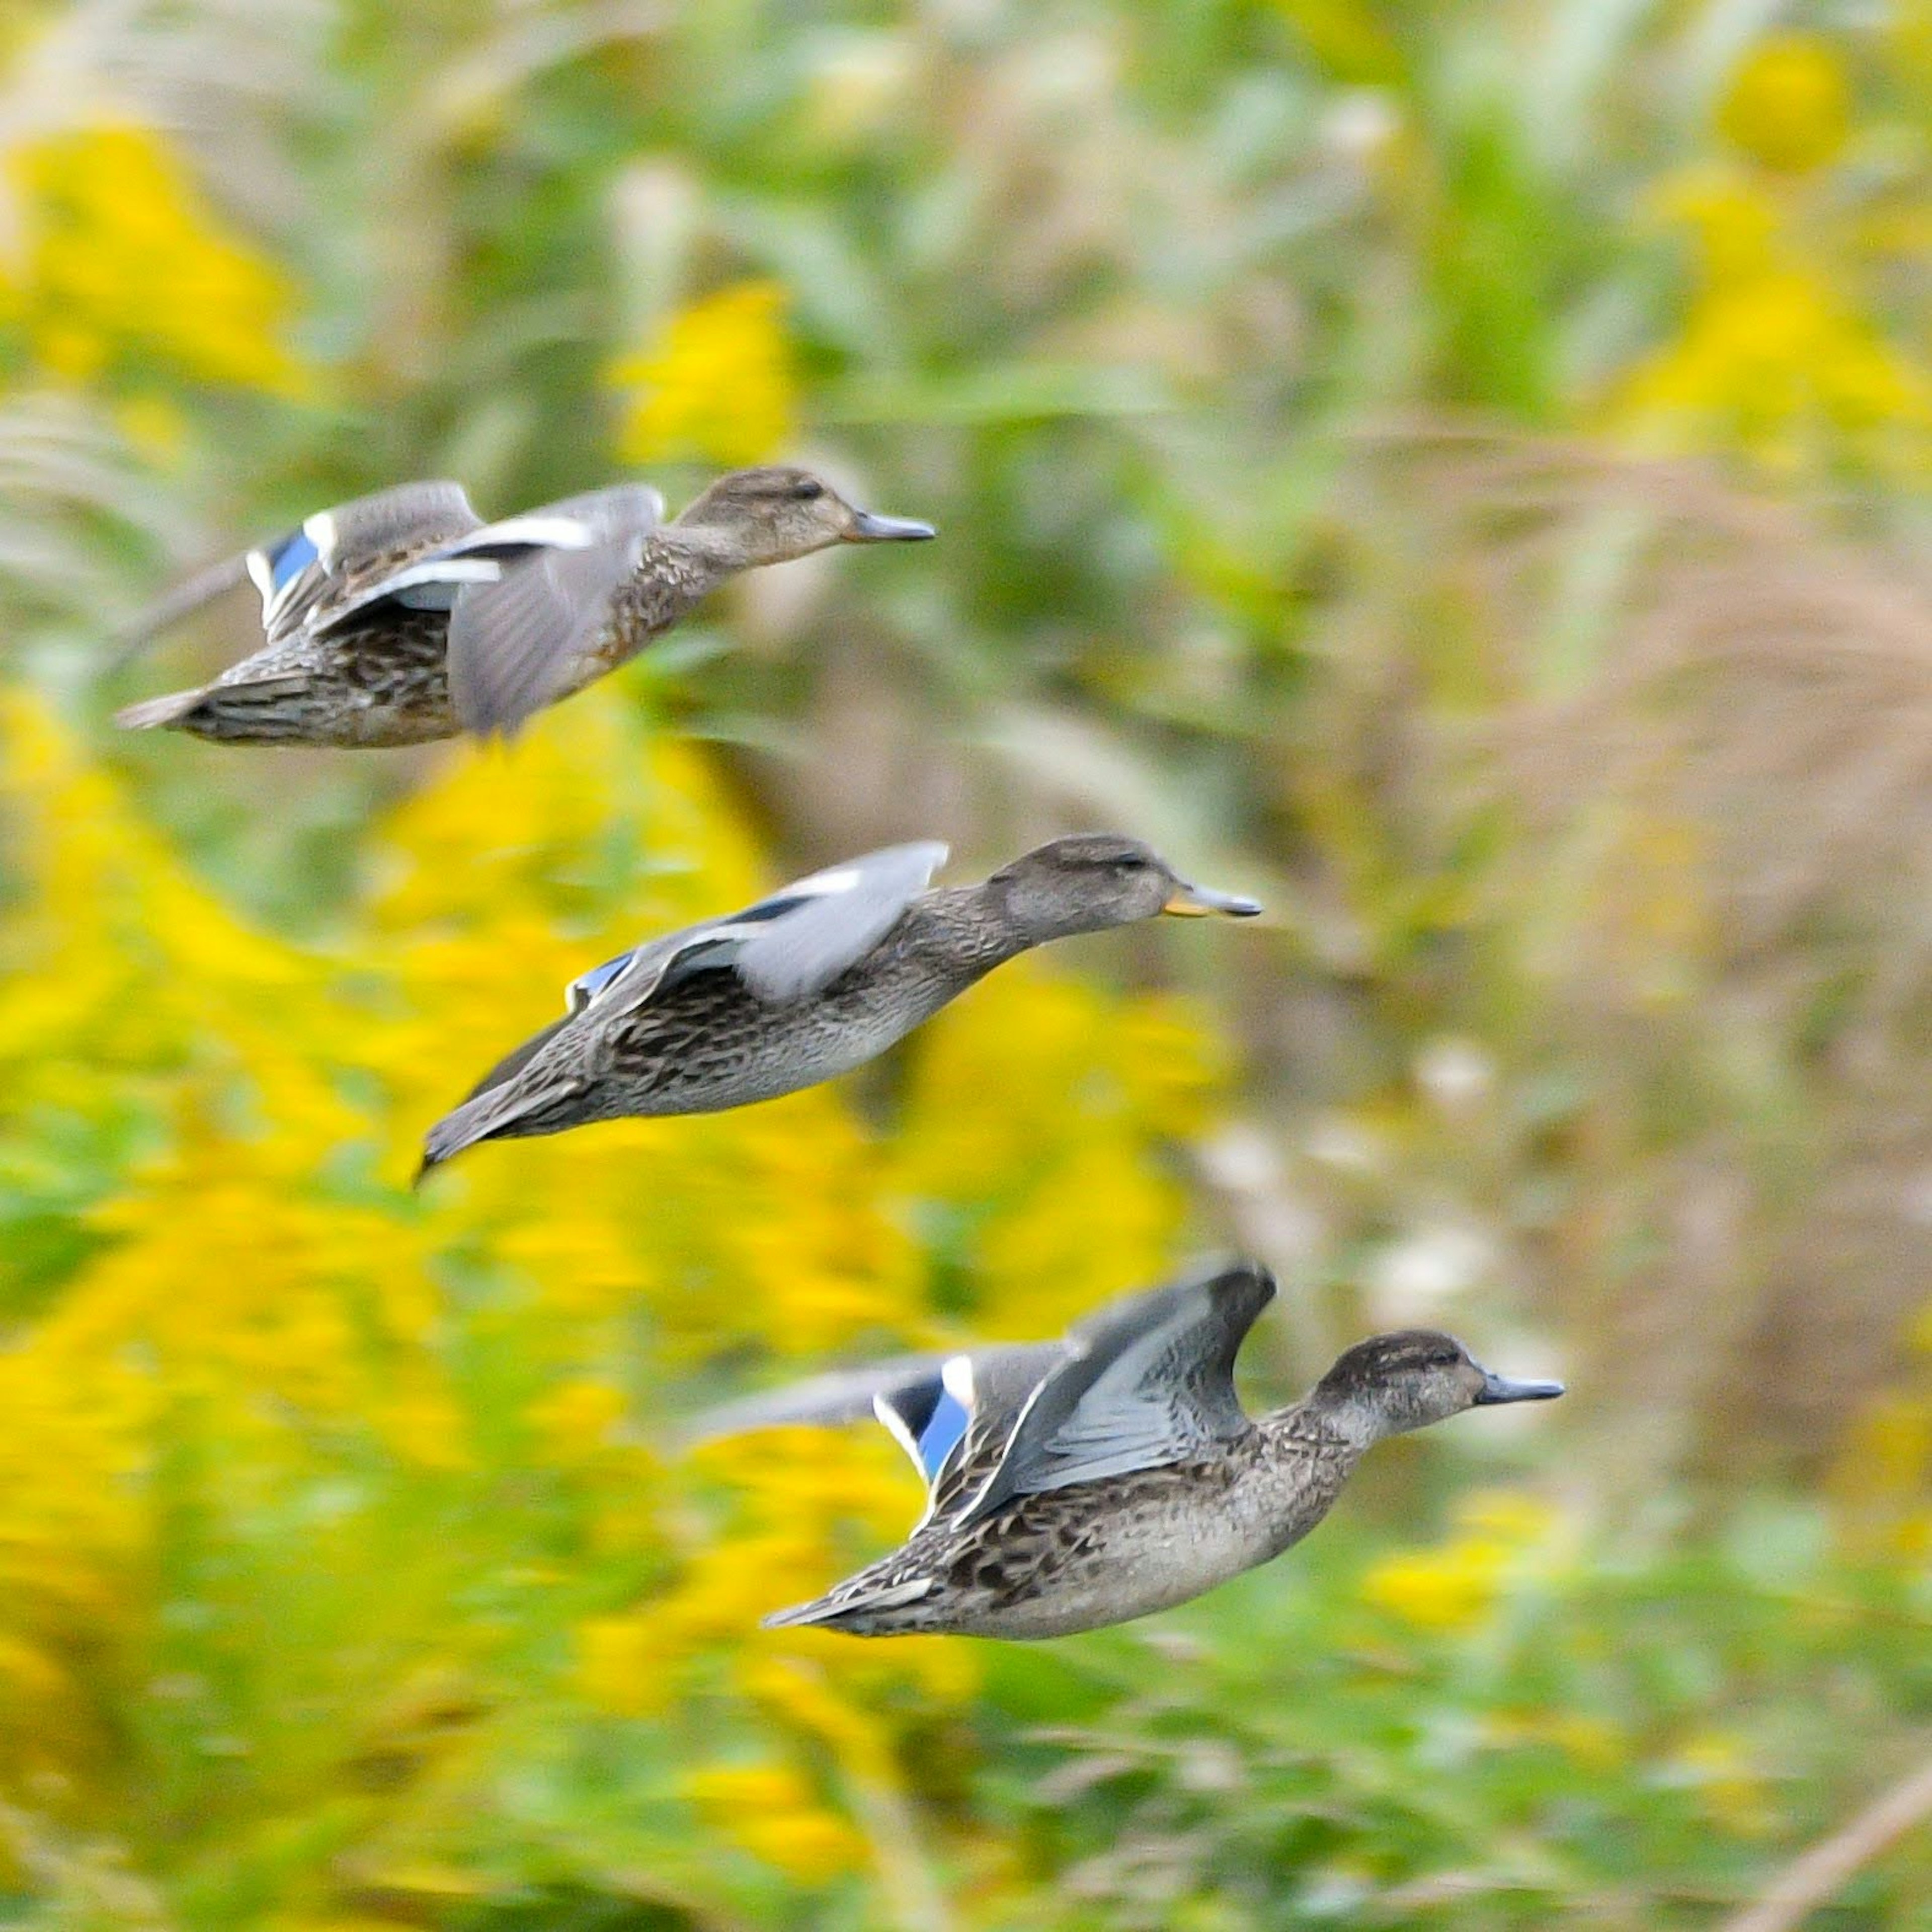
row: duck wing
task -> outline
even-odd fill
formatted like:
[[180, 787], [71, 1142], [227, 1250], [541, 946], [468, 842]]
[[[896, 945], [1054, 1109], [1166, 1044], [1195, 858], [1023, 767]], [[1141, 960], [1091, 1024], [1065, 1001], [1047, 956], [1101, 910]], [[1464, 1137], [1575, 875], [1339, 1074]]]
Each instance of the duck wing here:
[[371, 577], [386, 578], [412, 560], [482, 526], [461, 485], [445, 479], [402, 484], [314, 513], [291, 531], [203, 568], [158, 600], [129, 624], [119, 640], [123, 661], [198, 610], [244, 583], [253, 582], [262, 597], [263, 629], [271, 644], [312, 623], [328, 624], [332, 612], [345, 604], [352, 610], [369, 601], [361, 594]]
[[866, 956], [893, 927], [947, 856], [948, 848], [937, 842], [922, 842], [882, 849], [810, 875], [740, 911], [645, 944], [581, 976], [568, 990], [569, 1009], [611, 1020], [634, 1012], [695, 970], [729, 969], [760, 1002], [778, 1006], [794, 1004], [820, 992]]
[[764, 1429], [794, 1426], [832, 1426], [874, 1418], [875, 1399], [928, 1378], [936, 1382], [947, 1356], [937, 1353], [909, 1354], [847, 1369], [832, 1370], [808, 1379], [739, 1397], [700, 1412], [680, 1427], [676, 1440], [686, 1449], [713, 1440]]
[[1040, 1381], [1012, 1430], [1000, 1458], [974, 1492], [962, 1500], [950, 1520], [958, 1528], [983, 1520], [1016, 1497], [1178, 1462], [1244, 1435], [1252, 1426], [1238, 1401], [1232, 1377], [1235, 1358], [1249, 1329], [1276, 1292], [1272, 1276], [1258, 1264], [1240, 1261], [1118, 1303], [1070, 1332], [1064, 1360]]
[[303, 630], [324, 631], [370, 601], [367, 586], [389, 580], [410, 562], [482, 525], [460, 484], [441, 480], [402, 484], [314, 514], [285, 536], [248, 553], [244, 567], [263, 598], [263, 628], [272, 644]]
[[988, 1347], [969, 1354], [910, 1355], [827, 1374], [733, 1401], [704, 1412], [685, 1426], [680, 1440], [686, 1445], [768, 1427], [838, 1425], [875, 1417], [908, 1456], [928, 1487], [927, 1504], [914, 1531], [982, 1486], [1000, 1460], [1012, 1429], [1033, 1390], [1066, 1358], [1064, 1342], [1052, 1342]]
[[610, 620], [614, 594], [639, 566], [646, 538], [664, 519], [663, 498], [646, 486], [627, 485], [574, 497], [480, 532], [448, 553], [457, 566], [488, 555], [498, 565], [493, 576], [459, 584], [452, 613], [448, 657], [452, 706], [465, 729], [482, 734], [509, 734], [558, 694], [574, 662], [593, 646]]

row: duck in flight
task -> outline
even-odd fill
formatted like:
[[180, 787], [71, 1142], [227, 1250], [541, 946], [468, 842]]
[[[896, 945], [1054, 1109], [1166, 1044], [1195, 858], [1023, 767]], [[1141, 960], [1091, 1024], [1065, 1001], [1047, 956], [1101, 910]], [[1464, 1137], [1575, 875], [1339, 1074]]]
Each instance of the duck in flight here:
[[886, 848], [799, 880], [751, 907], [646, 943], [580, 976], [567, 990], [565, 1013], [507, 1055], [428, 1136], [421, 1174], [483, 1140], [551, 1134], [602, 1119], [714, 1112], [776, 1096], [844, 1074], [885, 1051], [1001, 962], [1046, 942], [1169, 914], [1251, 916], [1262, 910], [1256, 901], [1187, 884], [1145, 844], [1114, 834], [1063, 837], [1028, 854], [976, 885], [927, 890], [948, 848], [929, 842]]
[[1184, 1602], [1282, 1553], [1323, 1520], [1366, 1450], [1384, 1437], [1438, 1423], [1472, 1407], [1550, 1400], [1564, 1394], [1558, 1382], [1510, 1380], [1482, 1368], [1454, 1337], [1427, 1330], [1380, 1334], [1348, 1348], [1300, 1403], [1256, 1419], [1244, 1412], [1234, 1390], [1233, 1364], [1247, 1331], [1276, 1291], [1271, 1275], [1256, 1263], [1238, 1261], [1113, 1303], [1057, 1342], [997, 1346], [946, 1357], [907, 1358], [730, 1403], [697, 1419], [687, 1441], [785, 1425], [840, 1424], [876, 1415], [912, 1458], [928, 1488], [925, 1512], [904, 1544], [816, 1599], [766, 1618], [769, 1626], [816, 1625], [867, 1636], [932, 1633], [1030, 1639], [1064, 1635], [1133, 1619]]
[[931, 524], [856, 509], [818, 476], [796, 467], [768, 466], [722, 476], [673, 521], [655, 489], [628, 484], [574, 496], [493, 524], [484, 523], [459, 484], [442, 480], [405, 484], [311, 514], [292, 532], [200, 573], [155, 606], [130, 635], [135, 649], [229, 590], [251, 582], [262, 598], [264, 646], [208, 684], [127, 706], [116, 721], [126, 729], [172, 728], [222, 742], [356, 747], [404, 746], [469, 733], [508, 735], [535, 712], [619, 667], [676, 623], [709, 592], [741, 571], [800, 557], [836, 544], [925, 540], [936, 534]]

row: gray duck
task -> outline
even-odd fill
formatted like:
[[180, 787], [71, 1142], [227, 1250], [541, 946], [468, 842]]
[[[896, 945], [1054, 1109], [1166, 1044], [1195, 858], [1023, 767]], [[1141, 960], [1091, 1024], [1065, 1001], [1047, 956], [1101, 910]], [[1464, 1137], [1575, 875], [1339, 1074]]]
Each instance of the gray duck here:
[[739, 572], [802, 556], [836, 544], [929, 539], [931, 524], [858, 510], [808, 470], [770, 466], [722, 476], [671, 522], [655, 489], [625, 484], [574, 496], [491, 524], [483, 522], [457, 482], [409, 483], [310, 515], [296, 530], [200, 573], [163, 601], [134, 628], [134, 649], [229, 590], [252, 581], [262, 598], [265, 646], [206, 685], [128, 706], [116, 718], [126, 729], [172, 728], [225, 742], [386, 748], [473, 734], [510, 734], [531, 715], [619, 667], [682, 618], [704, 595]]
[[810, 876], [743, 910], [644, 944], [582, 975], [567, 988], [565, 1014], [508, 1054], [428, 1136], [419, 1176], [482, 1140], [552, 1134], [598, 1120], [712, 1112], [774, 1097], [845, 1073], [890, 1048], [999, 964], [1045, 942], [1169, 914], [1252, 916], [1261, 910], [1255, 901], [1188, 885], [1144, 844], [1109, 833], [1060, 838], [1024, 856], [976, 885], [926, 890], [948, 849], [931, 842], [887, 848]]
[[1365, 1450], [1386, 1436], [1429, 1426], [1475, 1406], [1550, 1400], [1564, 1392], [1558, 1382], [1510, 1380], [1486, 1371], [1450, 1336], [1426, 1330], [1379, 1334], [1346, 1350], [1302, 1402], [1255, 1420], [1244, 1412], [1233, 1388], [1232, 1366], [1246, 1334], [1276, 1291], [1267, 1269], [1238, 1261], [1112, 1303], [1057, 1342], [999, 1346], [950, 1356], [904, 1358], [730, 1404], [698, 1419], [688, 1441], [790, 1424], [839, 1424], [874, 1414], [910, 1456], [929, 1486], [926, 1511], [904, 1544], [816, 1599], [766, 1618], [768, 1626], [818, 1625], [863, 1636], [946, 1633], [1028, 1640], [1061, 1636], [1136, 1618], [1187, 1600], [1283, 1552], [1323, 1520]]

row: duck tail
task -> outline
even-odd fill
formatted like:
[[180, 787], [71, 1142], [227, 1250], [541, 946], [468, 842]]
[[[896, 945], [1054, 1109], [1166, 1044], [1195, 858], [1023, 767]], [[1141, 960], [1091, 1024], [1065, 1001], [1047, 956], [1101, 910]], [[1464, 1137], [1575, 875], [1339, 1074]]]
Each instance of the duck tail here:
[[121, 728], [132, 730], [144, 730], [180, 724], [202, 704], [207, 695], [207, 687], [202, 686], [163, 695], [128, 706], [115, 712], [113, 722]]
[[769, 1629], [805, 1627], [823, 1624], [836, 1617], [838, 1606], [822, 1598], [766, 1614], [760, 1620], [760, 1627]]
[[556, 1130], [552, 1126], [538, 1124], [541, 1118], [560, 1102], [570, 1099], [580, 1091], [581, 1083], [574, 1079], [552, 1081], [526, 1090], [502, 1087], [488, 1088], [467, 1100], [436, 1122], [426, 1136], [422, 1160], [412, 1184], [418, 1188], [432, 1171], [478, 1142], [496, 1138], [530, 1136]]
[[896, 1621], [890, 1615], [922, 1601], [931, 1594], [935, 1586], [932, 1577], [920, 1575], [892, 1583], [868, 1584], [862, 1573], [819, 1598], [768, 1614], [760, 1620], [763, 1628], [772, 1628], [821, 1626], [839, 1628], [858, 1635], [891, 1634]]

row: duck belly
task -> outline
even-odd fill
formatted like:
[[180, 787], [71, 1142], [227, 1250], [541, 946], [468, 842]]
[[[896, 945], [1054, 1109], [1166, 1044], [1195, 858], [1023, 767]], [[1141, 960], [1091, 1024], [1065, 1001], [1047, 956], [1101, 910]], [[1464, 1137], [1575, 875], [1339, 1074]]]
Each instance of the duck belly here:
[[1192, 1512], [1090, 1526], [1087, 1536], [1053, 1574], [1039, 1577], [1036, 1588], [1002, 1602], [991, 1592], [976, 1605], [962, 1598], [951, 1606], [958, 1614], [945, 1626], [963, 1634], [1024, 1640], [1056, 1637], [1137, 1619], [1190, 1600], [1278, 1554], [1278, 1541], [1224, 1514]]

